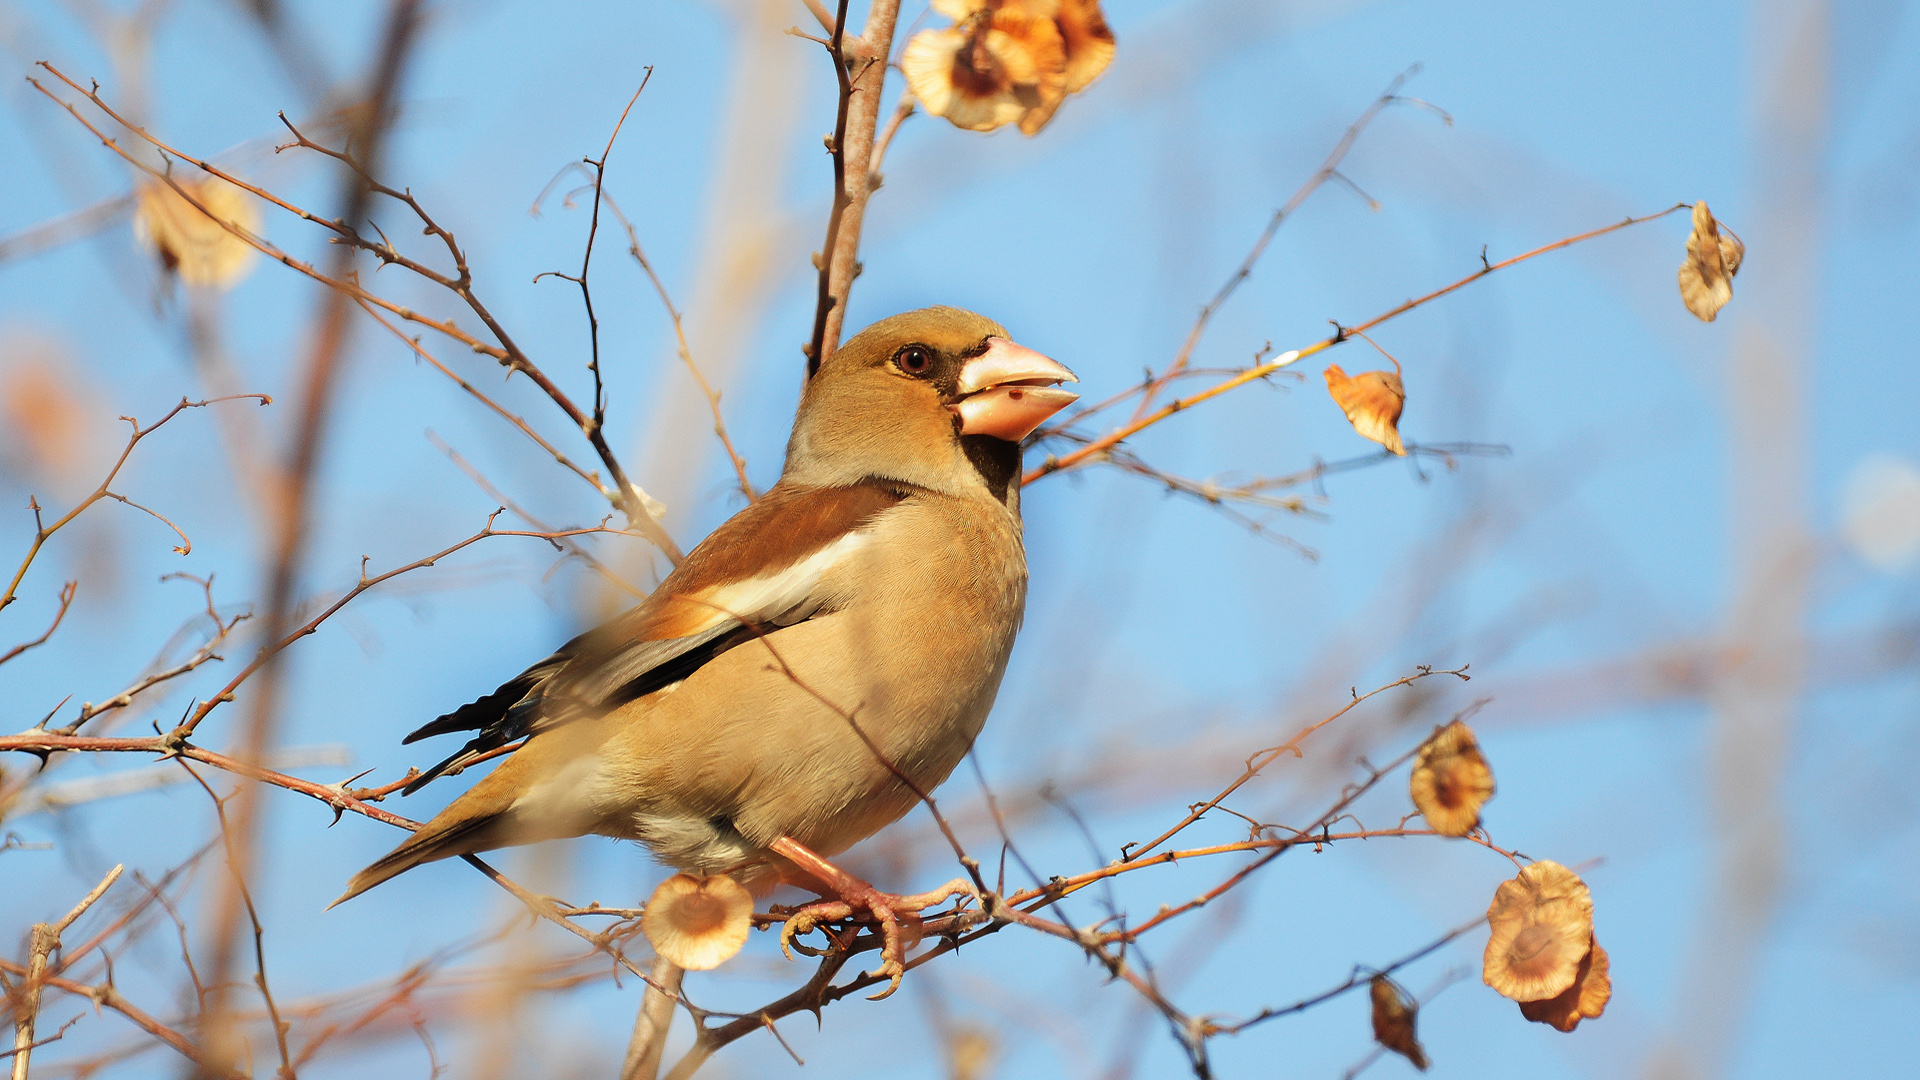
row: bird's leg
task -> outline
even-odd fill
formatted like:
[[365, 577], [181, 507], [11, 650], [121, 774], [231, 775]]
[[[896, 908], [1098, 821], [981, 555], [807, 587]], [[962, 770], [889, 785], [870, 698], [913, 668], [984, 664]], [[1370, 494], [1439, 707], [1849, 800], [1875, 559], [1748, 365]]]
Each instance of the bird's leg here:
[[781, 836], [769, 846], [805, 874], [807, 880], [791, 881], [832, 898], [809, 904], [796, 909], [783, 926], [781, 944], [790, 959], [794, 937], [806, 933], [822, 922], [844, 919], [864, 910], [878, 922], [882, 936], [882, 963], [871, 974], [891, 979], [888, 988], [870, 997], [875, 1000], [890, 996], [899, 986], [904, 973], [905, 951], [919, 940], [921, 921], [917, 913], [957, 895], [978, 896], [973, 884], [958, 878], [930, 892], [912, 895], [886, 894], [788, 837]]

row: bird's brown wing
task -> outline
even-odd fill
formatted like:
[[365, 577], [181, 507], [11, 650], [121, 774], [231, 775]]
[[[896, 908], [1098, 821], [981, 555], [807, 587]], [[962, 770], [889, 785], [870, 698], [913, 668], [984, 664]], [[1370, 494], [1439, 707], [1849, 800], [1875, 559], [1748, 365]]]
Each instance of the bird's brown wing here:
[[593, 715], [679, 682], [727, 649], [830, 609], [831, 599], [818, 588], [823, 575], [864, 546], [873, 519], [910, 496], [910, 487], [875, 481], [833, 488], [775, 488], [714, 531], [641, 605], [600, 627], [579, 636], [494, 691], [409, 733], [403, 744], [455, 731], [477, 731], [464, 747], [411, 782], [403, 791], [408, 794], [439, 776], [456, 773], [482, 754], [571, 720]]

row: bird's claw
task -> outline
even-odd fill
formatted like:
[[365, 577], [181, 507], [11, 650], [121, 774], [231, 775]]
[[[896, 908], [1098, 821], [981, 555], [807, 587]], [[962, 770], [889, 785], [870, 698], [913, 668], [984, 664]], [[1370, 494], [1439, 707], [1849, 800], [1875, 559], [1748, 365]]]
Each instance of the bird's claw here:
[[788, 918], [782, 929], [781, 948], [790, 961], [796, 948], [810, 957], [824, 954], [794, 940], [826, 922], [849, 918], [862, 910], [878, 924], [882, 941], [881, 964], [868, 975], [889, 980], [886, 989], [870, 996], [870, 1000], [881, 1000], [893, 994], [899, 987], [904, 976], [906, 951], [921, 938], [921, 920], [918, 913], [951, 897], [962, 895], [978, 898], [975, 887], [963, 880], [956, 880], [931, 892], [914, 895], [900, 895], [884, 893], [869, 887], [859, 893], [836, 900], [824, 900], [801, 907]]
[[782, 927], [780, 943], [784, 955], [791, 962], [795, 948], [808, 957], [824, 955], [824, 951], [797, 942], [795, 938], [807, 934], [822, 923], [850, 917], [855, 911], [850, 904], [840, 901], [823, 901], [801, 906], [791, 914]]

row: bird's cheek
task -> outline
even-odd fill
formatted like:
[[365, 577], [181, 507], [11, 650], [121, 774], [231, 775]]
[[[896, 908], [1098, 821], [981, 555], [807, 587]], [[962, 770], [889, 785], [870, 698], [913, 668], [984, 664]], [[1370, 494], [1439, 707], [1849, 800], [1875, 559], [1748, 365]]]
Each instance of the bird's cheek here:
[[1002, 385], [988, 388], [963, 398], [951, 407], [960, 416], [960, 433], [968, 435], [988, 435], [1012, 442], [1020, 441], [1057, 412], [1078, 398], [1077, 394], [1054, 387], [1019, 385]]

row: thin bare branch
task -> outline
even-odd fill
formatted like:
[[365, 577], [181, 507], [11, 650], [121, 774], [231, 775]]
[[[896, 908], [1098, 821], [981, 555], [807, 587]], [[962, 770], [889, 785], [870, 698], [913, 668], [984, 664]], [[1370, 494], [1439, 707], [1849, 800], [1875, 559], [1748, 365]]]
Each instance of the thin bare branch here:
[[107, 891], [124, 870], [124, 865], [117, 865], [61, 919], [54, 923], [37, 923], [32, 928], [30, 936], [30, 959], [24, 973], [24, 984], [8, 996], [18, 998], [14, 1009], [16, 1029], [12, 1065], [13, 1080], [28, 1080], [31, 1050], [36, 1046], [35, 1033], [42, 989], [49, 982], [47, 971], [52, 953], [60, 948], [60, 936]]
[[856, 58], [848, 48], [846, 30], [847, 0], [841, 0], [828, 49], [841, 90], [834, 134], [828, 148], [834, 163], [833, 198], [822, 251], [817, 255], [818, 291], [813, 332], [805, 349], [810, 376], [839, 345], [851, 285], [860, 272], [858, 254], [866, 204], [872, 192], [872, 166], [881, 97], [899, 10], [899, 0], [876, 0], [870, 5], [865, 30], [859, 40], [867, 55]]
[[372, 577], [362, 575], [359, 581], [335, 601], [305, 623], [264, 646], [252, 661], [216, 694], [200, 704], [188, 719], [168, 737], [182, 739], [191, 736], [200, 723], [219, 705], [233, 700], [238, 687], [276, 655], [300, 639], [313, 633], [321, 624], [362, 593], [386, 581], [411, 571], [436, 565], [437, 561], [491, 536], [520, 536], [552, 541], [567, 537], [595, 533], [637, 534], [603, 525], [550, 532], [495, 529], [492, 524], [501, 511], [495, 511], [480, 531], [433, 554]]
[[710, 383], [692, 356], [684, 330], [682, 314], [675, 306], [655, 268], [645, 255], [635, 227], [609, 194], [602, 192], [601, 196], [625, 229], [629, 240], [629, 253], [646, 273], [674, 327], [678, 355], [693, 376], [707, 402], [714, 421], [714, 431], [735, 470], [738, 487], [750, 504], [758, 497], [748, 475], [746, 463], [730, 438], [720, 410], [720, 394]]
[[25, 652], [44, 644], [60, 626], [74, 598], [77, 588], [77, 581], [67, 581], [58, 594], [58, 607], [54, 617], [46, 631], [36, 638], [13, 647], [0, 656], [0, 664], [4, 664]]
[[365, 250], [387, 263], [401, 266], [454, 293], [481, 319], [497, 343], [486, 342], [459, 328], [451, 319], [437, 320], [369, 292], [343, 272], [327, 273], [291, 256], [263, 238], [211, 212], [194, 195], [170, 175], [127, 151], [68, 103], [33, 78], [27, 80], [129, 164], [162, 183], [233, 236], [271, 258], [346, 297], [380, 307], [399, 318], [435, 330], [531, 379], [590, 440], [612, 480], [613, 502], [675, 564], [682, 556], [677, 546], [646, 512], [605, 438], [567, 394], [525, 355], [473, 290], [465, 258], [451, 234], [428, 215], [411, 193], [378, 183], [360, 159], [309, 140], [289, 123], [297, 141], [293, 145], [319, 152], [349, 165], [367, 190], [402, 201], [422, 219], [428, 232], [441, 237], [456, 261], [456, 274], [450, 277], [405, 256], [388, 243], [368, 240], [351, 226], [352, 218], [327, 219], [305, 210], [201, 160], [181, 153], [114, 112], [97, 93], [43, 62], [39, 65], [81, 94], [127, 130], [172, 157], [192, 163], [208, 173], [334, 232], [344, 249]]
[[[28, 550], [4, 592], [0, 592], [0, 610], [14, 602], [16, 589], [48, 539], [69, 524], [88, 508], [105, 498], [129, 502], [111, 491], [111, 486], [140, 442], [185, 410], [204, 407], [230, 400], [258, 400], [262, 406], [272, 403], [270, 396], [259, 394], [243, 394], [195, 401], [184, 398], [160, 419], [143, 429], [133, 417], [122, 416], [134, 428], [127, 443], [99, 486], [64, 515], [48, 525], [41, 521], [41, 509], [36, 500], [30, 499], [29, 507], [35, 515], [36, 531]], [[174, 526], [174, 530], [185, 541], [185, 535]], [[145, 507], [136, 507], [151, 514]], [[172, 528], [172, 523], [160, 518]]]
[[1128, 844], [1121, 848], [1121, 862], [1132, 862], [1138, 860], [1197, 821], [1283, 755], [1291, 753], [1297, 758], [1302, 756], [1300, 745], [1305, 738], [1338, 719], [1363, 702], [1385, 691], [1408, 685], [1436, 675], [1454, 676], [1464, 682], [1470, 679], [1465, 666], [1452, 670], [1435, 670], [1424, 666], [1413, 674], [1369, 691], [1366, 695], [1354, 695], [1350, 702], [1329, 716], [1303, 728], [1284, 744], [1258, 751], [1248, 759], [1243, 773], [1214, 797], [1197, 805], [1175, 825], [1143, 845]]
[[1503, 269], [1565, 247], [1663, 217], [1690, 206], [1682, 203], [1656, 213], [1637, 218], [1630, 217], [1614, 224], [1550, 243], [1499, 262], [1485, 264], [1477, 271], [1425, 295], [1407, 301], [1355, 327], [1339, 327], [1334, 335], [1299, 350], [1289, 351], [1189, 397], [1177, 399], [1106, 434], [1061, 457], [1050, 457], [1023, 477], [1023, 484], [1031, 484], [1046, 476], [1104, 458], [1107, 451], [1129, 437], [1169, 417], [1236, 388], [1267, 377], [1307, 357], [1347, 341], [1355, 332], [1365, 331]]
[[1398, 100], [1398, 89], [1420, 69], [1416, 64], [1396, 76], [1387, 87], [1346, 131], [1319, 168], [1272, 217], [1240, 265], [1202, 309], [1173, 361], [1161, 375], [1151, 381], [1143, 392], [1133, 418], [1135, 422], [1145, 415], [1168, 380], [1177, 377], [1185, 370], [1195, 349], [1213, 317], [1251, 273], [1284, 222], [1321, 186], [1329, 180], [1338, 179], [1352, 185], [1339, 172], [1339, 166], [1360, 135], [1380, 112]]

